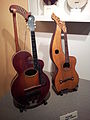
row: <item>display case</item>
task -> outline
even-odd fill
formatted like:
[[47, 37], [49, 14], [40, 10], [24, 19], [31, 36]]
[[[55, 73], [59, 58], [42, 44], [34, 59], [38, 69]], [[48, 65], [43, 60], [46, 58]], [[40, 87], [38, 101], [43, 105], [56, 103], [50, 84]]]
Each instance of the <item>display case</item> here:
[[58, 0], [54, 3], [56, 4], [50, 5], [46, 5], [44, 1], [42, 0], [33, 0], [33, 3], [32, 0], [28, 0], [28, 1], [29, 5], [28, 3], [29, 11], [30, 11], [35, 15], [36, 19], [36, 21], [52, 21], [51, 16], [52, 12], [53, 12], [59, 17], [60, 17], [61, 20], [66, 21], [84, 22], [90, 22], [90, 11], [89, 13], [90, 1], [88, 0], [84, 0], [84, 3], [83, 0], [79, 1], [80, 0], [74, 0], [72, 4], [70, 0]]

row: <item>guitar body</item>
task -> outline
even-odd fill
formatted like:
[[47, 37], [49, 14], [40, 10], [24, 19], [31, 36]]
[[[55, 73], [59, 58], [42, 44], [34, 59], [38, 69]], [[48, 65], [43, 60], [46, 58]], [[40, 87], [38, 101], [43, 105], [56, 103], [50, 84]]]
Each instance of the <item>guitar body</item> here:
[[[19, 103], [24, 105], [28, 103], [29, 102], [35, 101], [30, 105], [32, 106], [36, 106], [44, 102], [45, 99], [48, 93], [50, 86], [49, 78], [47, 76], [43, 71], [42, 69], [43, 69], [44, 64], [42, 60], [38, 60], [39, 66], [40, 64], [41, 72], [41, 84], [40, 84], [37, 82], [38, 80], [36, 76], [38, 75], [36, 73], [33, 77], [33, 75], [30, 76], [34, 78], [33, 79], [29, 78], [30, 79], [25, 79], [25, 74], [24, 74], [25, 72], [23, 72], [22, 74], [22, 72], [17, 75], [16, 74], [16, 78], [15, 76], [11, 85], [11, 92], [14, 99]], [[30, 68], [28, 65], [29, 69], [31, 69], [32, 71], [33, 67]], [[32, 82], [34, 84], [34, 85], [31, 86]], [[26, 71], [28, 69], [24, 70]], [[32, 79], [33, 81], [31, 81]], [[30, 66], [30, 63], [29, 64]], [[34, 83], [33, 82], [34, 81]]]
[[[27, 106], [32, 107], [37, 106], [42, 103], [45, 103], [46, 97], [49, 91], [50, 85], [49, 79], [48, 79], [47, 75], [43, 72], [44, 62], [42, 60], [38, 60], [37, 53], [35, 38], [34, 25], [34, 20], [35, 18], [23, 8], [19, 6], [15, 5], [11, 5], [9, 9], [13, 14], [13, 20], [14, 28], [15, 40], [16, 50], [16, 54], [14, 54], [12, 60], [13, 66], [15, 69], [17, 73], [13, 80], [11, 84], [11, 93], [14, 99], [12, 100], [16, 101], [13, 103], [16, 103], [20, 106], [15, 105], [21, 109], [27, 108]], [[28, 24], [29, 27], [31, 31], [31, 35], [32, 49], [32, 57], [30, 53], [24, 50], [20, 50], [19, 44], [18, 41], [17, 27], [16, 22], [16, 12], [22, 15], [25, 19]]]
[[53, 62], [55, 67], [55, 71], [53, 72], [54, 74], [52, 75], [52, 79], [53, 87], [56, 93], [59, 94], [63, 91], [66, 90], [72, 90], [76, 88], [78, 84], [79, 78], [77, 73], [75, 69], [76, 62], [76, 58], [72, 56], [69, 56], [69, 67], [66, 63], [65, 65], [65, 55], [62, 49], [61, 38], [61, 30], [59, 26], [57, 24], [55, 32], [53, 35], [50, 47], [50, 55], [51, 59]]
[[22, 50], [17, 52], [13, 55], [12, 59], [12, 63], [14, 68], [17, 72], [17, 74], [14, 78], [11, 83], [11, 91], [13, 97], [15, 97], [13, 98], [17, 100], [18, 97], [24, 95], [24, 83], [25, 83], [23, 78], [23, 74], [26, 69], [33, 67], [32, 61], [31, 63], [32, 58], [31, 54], [28, 52], [23, 50], [22, 52]]
[[16, 52], [13, 56], [12, 58], [12, 62], [13, 66], [17, 72], [18, 74], [24, 72], [24, 70], [30, 67], [33, 67], [32, 58], [31, 54], [28, 52], [24, 50], [23, 50]]
[[67, 67], [64, 68], [63, 66], [65, 62], [65, 59], [62, 59], [62, 57], [60, 58], [61, 60], [59, 61], [61, 62], [56, 65], [57, 67], [57, 72], [53, 79], [54, 81], [53, 82], [56, 89], [57, 93], [59, 93], [65, 90], [69, 90], [70, 91], [74, 90], [77, 86], [79, 81], [79, 78], [77, 73], [75, 69], [76, 61], [75, 57], [71, 56], [69, 57], [70, 61], [70, 67], [69, 68]]

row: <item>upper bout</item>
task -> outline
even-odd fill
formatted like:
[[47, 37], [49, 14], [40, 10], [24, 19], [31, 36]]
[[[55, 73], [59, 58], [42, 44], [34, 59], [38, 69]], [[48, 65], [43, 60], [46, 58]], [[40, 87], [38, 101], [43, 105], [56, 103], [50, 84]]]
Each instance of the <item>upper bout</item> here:
[[74, 62], [72, 63], [76, 64], [76, 57], [72, 56], [69, 56], [69, 57], [70, 62]]

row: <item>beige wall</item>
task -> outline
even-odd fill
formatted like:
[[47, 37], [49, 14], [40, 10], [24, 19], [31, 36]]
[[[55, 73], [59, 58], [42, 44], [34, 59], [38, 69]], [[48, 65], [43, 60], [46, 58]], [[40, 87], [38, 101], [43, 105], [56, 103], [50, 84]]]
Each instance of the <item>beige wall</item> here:
[[[0, 97], [6, 94], [10, 89], [10, 85], [11, 81], [15, 74], [16, 73], [12, 65], [12, 56], [15, 52], [14, 33], [13, 30], [13, 22], [12, 15], [9, 11], [9, 6], [12, 4], [17, 4], [22, 6], [27, 10], [28, 7], [27, 0], [0, 0]], [[25, 37], [26, 24], [23, 17], [19, 15], [17, 17], [17, 21], [19, 37], [19, 42], [22, 49], [23, 49]], [[29, 42], [29, 32], [27, 32], [26, 40], [28, 41], [26, 42], [27, 44], [28, 44], [27, 49], [30, 50], [29, 48], [29, 44], [27, 43], [28, 42]]]

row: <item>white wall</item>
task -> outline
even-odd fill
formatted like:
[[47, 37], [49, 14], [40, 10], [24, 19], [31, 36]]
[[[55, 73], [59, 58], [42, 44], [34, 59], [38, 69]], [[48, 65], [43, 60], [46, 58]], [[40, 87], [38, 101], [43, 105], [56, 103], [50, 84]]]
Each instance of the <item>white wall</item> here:
[[66, 21], [78, 21], [82, 22], [80, 21], [85, 21], [89, 22], [90, 20], [90, 11], [89, 13], [90, 9], [90, 0], [88, 0], [88, 2], [85, 7], [81, 9], [81, 11], [80, 13], [78, 9], [73, 10], [73, 13], [72, 11], [71, 13], [72, 9], [71, 11], [70, 7], [68, 7], [67, 2], [67, 0], [58, 0], [57, 4], [55, 5], [50, 6], [50, 5], [48, 6], [44, 4], [43, 0], [33, 0], [33, 3], [32, 0], [28, 0], [29, 8], [29, 12], [30, 10], [32, 14], [34, 14], [38, 22], [40, 20], [45, 21], [43, 20], [48, 21], [52, 20], [51, 19], [51, 15], [53, 11], [58, 17], [60, 17], [61, 20]]
[[77, 63], [76, 67], [80, 77], [81, 78], [85, 79], [90, 80], [90, 69], [89, 71], [90, 65], [90, 55], [89, 57], [90, 53], [90, 35], [70, 35], [68, 36], [69, 42], [70, 54], [73, 55], [75, 55], [77, 59]]
[[[77, 61], [76, 65], [76, 69], [79, 75], [79, 77], [85, 79], [90, 80], [90, 55], [89, 57], [90, 53], [90, 35], [70, 35], [69, 33], [68, 38], [68, 43], [69, 51], [69, 55], [72, 55], [76, 57]], [[52, 33], [41, 33], [37, 32], [36, 35], [37, 48], [38, 52], [38, 58], [42, 59], [44, 62], [45, 63], [44, 68], [45, 71], [49, 71], [50, 73], [51, 69], [51, 66], [52, 62], [50, 58], [49, 52], [50, 48], [50, 44], [52, 35]]]
[[[90, 47], [89, 49], [90, 43], [90, 37], [89, 33], [88, 35], [82, 35], [84, 34], [79, 35], [73, 34], [68, 34], [69, 53], [71, 55], [76, 56], [77, 60], [76, 69], [79, 75], [79, 77], [85, 79], [90, 80], [90, 75], [89, 71], [90, 65]], [[38, 53], [38, 57], [44, 60], [45, 64], [44, 69], [45, 70], [50, 72], [51, 67], [51, 63], [52, 63], [50, 59], [49, 50], [52, 34], [53, 33], [46, 33], [42, 32], [44, 33], [37, 32], [36, 35], [37, 43]], [[58, 5], [58, 11], [59, 12], [56, 14], [60, 16], [60, 14], [61, 14], [61, 17], [62, 19], [65, 18], [67, 22], [69, 19], [67, 18], [70, 18], [70, 21], [74, 21], [79, 19], [79, 21], [83, 21], [85, 19], [86, 21], [90, 20], [90, 0], [88, 0], [88, 4], [87, 4], [85, 9], [80, 13], [72, 14], [65, 8], [65, 3], [66, 5], [65, 1], [67, 0], [58, 0], [57, 7]], [[32, 5], [31, 6], [32, 14], [35, 13], [36, 13], [33, 8], [33, 11], [32, 9]], [[87, 29], [90, 29], [89, 25]], [[32, 1], [30, 4], [33, 4]], [[60, 9], [61, 9], [61, 12], [62, 13], [60, 13]], [[30, 1], [32, 0], [28, 0]], [[86, 20], [85, 18], [86, 16]], [[83, 31], [85, 31], [84, 29]], [[36, 7], [37, 9], [37, 6]], [[30, 8], [29, 9], [30, 11]], [[47, 28], [48, 30], [48, 27]]]

